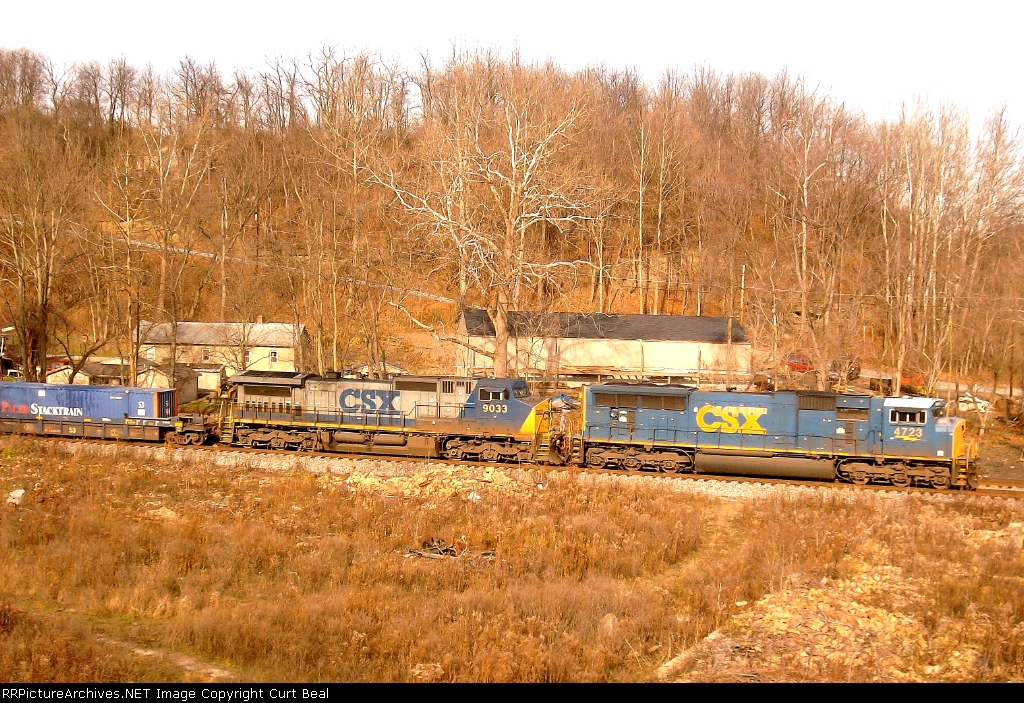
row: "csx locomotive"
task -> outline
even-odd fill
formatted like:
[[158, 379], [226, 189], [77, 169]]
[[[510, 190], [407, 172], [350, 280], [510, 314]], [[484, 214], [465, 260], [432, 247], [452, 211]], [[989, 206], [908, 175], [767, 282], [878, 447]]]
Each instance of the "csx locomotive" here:
[[[646, 384], [605, 384], [586, 387], [580, 404], [566, 397], [540, 398], [522, 380], [436, 376], [400, 376], [390, 380], [358, 380], [310, 374], [251, 371], [233, 376], [231, 390], [218, 418], [178, 414], [172, 391], [92, 386], [0, 383], [0, 431], [9, 432], [198, 444], [211, 440], [230, 445], [281, 450], [306, 450], [599, 467], [616, 469], [790, 477], [936, 487], [976, 487], [972, 446], [965, 441], [963, 419], [945, 416], [943, 401], [932, 398], [890, 398], [805, 391], [757, 393], [698, 390], [692, 387]], [[47, 395], [49, 404], [31, 402]]]
[[830, 479], [861, 483], [875, 482], [905, 485], [977, 487], [972, 459], [975, 448], [965, 443], [965, 422], [962, 418], [946, 417], [944, 403], [936, 398], [864, 396], [810, 391], [786, 391], [771, 393], [721, 392], [662, 386], [604, 385], [587, 387], [584, 397], [580, 454], [591, 467], [611, 466], [632, 469], [646, 467], [658, 470]]

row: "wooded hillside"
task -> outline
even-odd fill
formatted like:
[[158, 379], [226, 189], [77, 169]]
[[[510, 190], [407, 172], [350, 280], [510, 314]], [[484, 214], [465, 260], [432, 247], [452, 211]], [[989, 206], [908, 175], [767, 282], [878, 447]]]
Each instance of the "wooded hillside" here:
[[136, 321], [271, 319], [306, 324], [313, 342], [308, 367], [318, 372], [365, 360], [381, 368], [402, 330], [429, 328], [442, 338], [450, 334], [460, 305], [485, 306], [495, 321], [500, 343], [508, 310], [736, 315], [759, 347], [776, 358], [798, 347], [822, 362], [850, 353], [898, 372], [909, 368], [929, 376], [1019, 378], [1021, 359], [1014, 352], [1024, 295], [1021, 229], [1024, 176], [1018, 130], [997, 113], [972, 127], [965, 112], [942, 106], [908, 105], [899, 119], [874, 123], [798, 77], [668, 72], [652, 86], [632, 72], [596, 67], [577, 72], [487, 52], [456, 54], [442, 63], [407, 68], [326, 49], [301, 59], [231, 73], [186, 58], [167, 76], [120, 61], [62, 67], [28, 50], [0, 50], [0, 258], [3, 325], [14, 325], [29, 378], [49, 354], [132, 353]]

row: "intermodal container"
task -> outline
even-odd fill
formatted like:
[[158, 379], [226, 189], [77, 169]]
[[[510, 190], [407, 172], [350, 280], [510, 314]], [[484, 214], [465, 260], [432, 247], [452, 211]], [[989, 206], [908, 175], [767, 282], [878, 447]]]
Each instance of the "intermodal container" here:
[[113, 386], [60, 385], [54, 384], [0, 382], [0, 417], [26, 419], [46, 419], [72, 421], [111, 422], [123, 422], [128, 419], [152, 419], [173, 417], [177, 412], [176, 391]]

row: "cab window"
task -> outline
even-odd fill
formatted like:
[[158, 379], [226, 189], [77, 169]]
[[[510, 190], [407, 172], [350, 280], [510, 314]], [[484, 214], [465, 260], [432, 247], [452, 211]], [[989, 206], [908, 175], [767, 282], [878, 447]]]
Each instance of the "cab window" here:
[[495, 389], [481, 388], [479, 392], [480, 401], [494, 401], [509, 400], [509, 389]]
[[925, 411], [914, 411], [891, 409], [889, 419], [891, 424], [898, 424], [921, 425], [926, 424], [926, 419], [927, 415]]
[[530, 393], [528, 386], [517, 386], [513, 388], [513, 396], [516, 398], [525, 398], [529, 397]]

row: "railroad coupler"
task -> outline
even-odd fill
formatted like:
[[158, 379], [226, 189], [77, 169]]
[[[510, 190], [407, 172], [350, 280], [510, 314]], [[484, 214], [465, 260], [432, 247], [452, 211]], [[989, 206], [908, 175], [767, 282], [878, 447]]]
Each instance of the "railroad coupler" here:
[[168, 438], [172, 443], [183, 446], [188, 445], [203, 445], [209, 437], [214, 436], [217, 428], [216, 423], [208, 420], [203, 414], [184, 414], [176, 417], [174, 425], [175, 431], [169, 434]]

